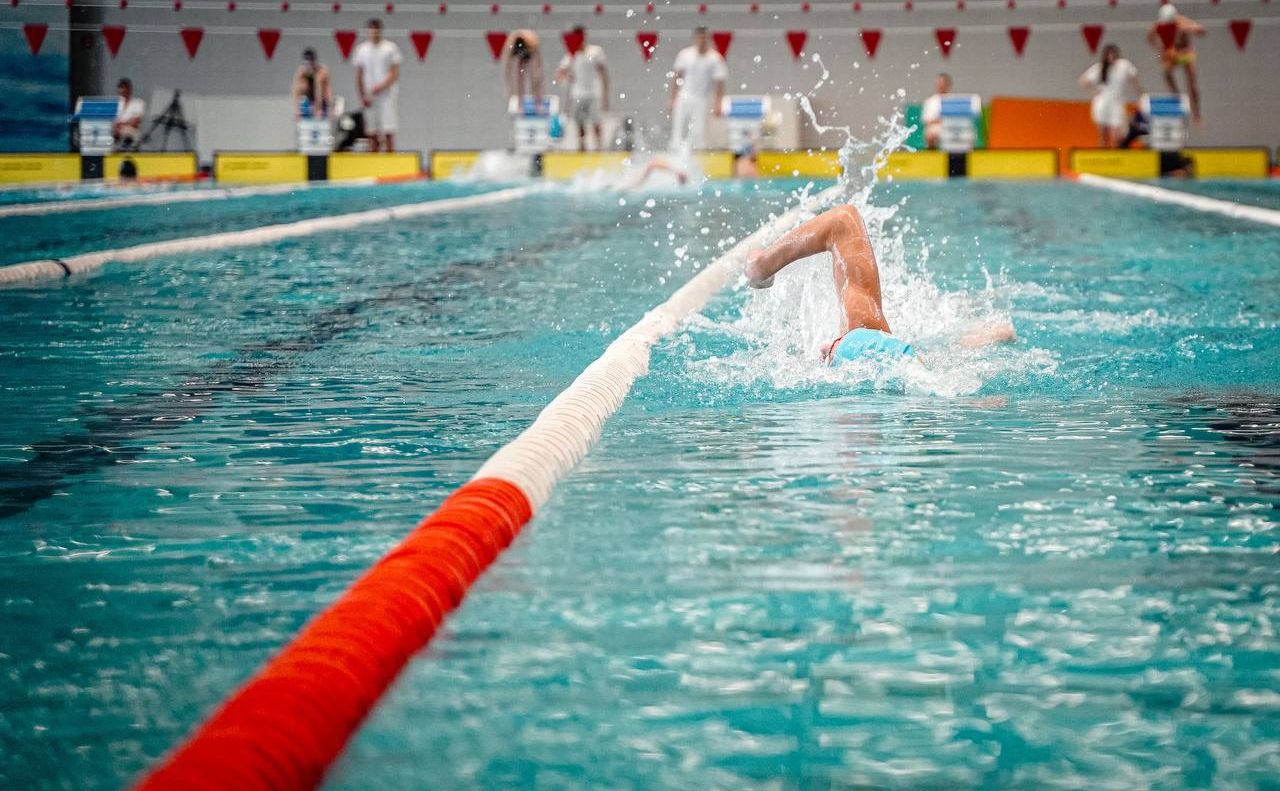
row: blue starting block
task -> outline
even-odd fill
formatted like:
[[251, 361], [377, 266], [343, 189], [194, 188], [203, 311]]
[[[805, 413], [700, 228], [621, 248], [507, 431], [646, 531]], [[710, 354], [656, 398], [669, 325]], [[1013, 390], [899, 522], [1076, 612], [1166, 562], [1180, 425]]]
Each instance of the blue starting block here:
[[98, 156], [110, 153], [114, 143], [112, 126], [121, 109], [122, 101], [119, 97], [83, 97], [77, 100], [72, 122], [77, 123], [80, 151], [83, 155]]
[[721, 105], [721, 113], [726, 122], [729, 149], [739, 154], [755, 149], [764, 136], [765, 127], [772, 109], [770, 97], [766, 95], [736, 95], [723, 97]]
[[1144, 94], [1139, 101], [1140, 110], [1149, 120], [1150, 129], [1148, 144], [1151, 149], [1158, 151], [1180, 151], [1187, 140], [1187, 119], [1189, 115], [1189, 103], [1186, 97], [1176, 94]]
[[519, 153], [541, 153], [552, 147], [552, 122], [558, 122], [559, 108], [559, 96], [544, 96], [540, 101], [531, 96], [519, 97], [512, 97], [508, 106], [508, 113], [513, 117], [515, 151]]
[[939, 148], [948, 153], [966, 153], [974, 149], [977, 139], [977, 122], [981, 114], [981, 98], [975, 94], [943, 94], [941, 98], [940, 108], [941, 124], [939, 143]]

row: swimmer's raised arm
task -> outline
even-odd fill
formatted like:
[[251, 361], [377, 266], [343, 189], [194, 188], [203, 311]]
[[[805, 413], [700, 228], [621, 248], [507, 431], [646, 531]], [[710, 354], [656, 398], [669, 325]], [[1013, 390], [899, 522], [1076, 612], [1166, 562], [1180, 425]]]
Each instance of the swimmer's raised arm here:
[[860, 213], [851, 204], [834, 208], [804, 223], [786, 234], [768, 248], [750, 253], [744, 273], [752, 288], [767, 288], [772, 285], [774, 276], [792, 262], [823, 252], [829, 252], [847, 264], [869, 262], [874, 269], [875, 263], [874, 256]]

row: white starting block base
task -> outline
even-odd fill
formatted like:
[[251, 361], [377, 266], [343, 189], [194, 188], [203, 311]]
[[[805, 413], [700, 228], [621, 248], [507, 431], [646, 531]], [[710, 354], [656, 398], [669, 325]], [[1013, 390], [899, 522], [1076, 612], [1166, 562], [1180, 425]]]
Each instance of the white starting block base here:
[[81, 97], [76, 104], [74, 118], [78, 125], [79, 149], [82, 155], [97, 156], [111, 153], [114, 145], [113, 124], [121, 109], [122, 101], [119, 97]]
[[941, 98], [941, 125], [939, 141], [939, 148], [946, 153], [968, 153], [974, 149], [977, 139], [976, 123], [981, 113], [981, 98], [974, 94], [943, 94]]
[[519, 100], [514, 97], [510, 100], [508, 110], [513, 119], [514, 150], [519, 153], [540, 153], [551, 149], [554, 143], [551, 132], [553, 123], [559, 112], [559, 98], [555, 96], [546, 96], [539, 102], [531, 96], [526, 96]]
[[1154, 150], [1164, 152], [1181, 150], [1187, 141], [1187, 119], [1189, 115], [1189, 102], [1187, 97], [1176, 94], [1143, 94], [1139, 102], [1141, 112], [1146, 115], [1149, 121], [1149, 133], [1148, 146]]
[[326, 119], [308, 119], [304, 118], [297, 121], [297, 145], [299, 152], [310, 155], [328, 154], [332, 151], [335, 139], [330, 121]]

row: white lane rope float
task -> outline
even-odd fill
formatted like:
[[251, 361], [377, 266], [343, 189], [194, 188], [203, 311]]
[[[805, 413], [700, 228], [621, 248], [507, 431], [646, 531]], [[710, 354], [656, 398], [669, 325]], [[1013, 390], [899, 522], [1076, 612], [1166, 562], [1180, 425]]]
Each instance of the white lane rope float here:
[[128, 263], [166, 255], [180, 255], [212, 250], [260, 245], [325, 232], [350, 229], [369, 224], [482, 207], [511, 201], [526, 196], [540, 187], [525, 186], [468, 196], [381, 208], [340, 215], [327, 216], [257, 228], [143, 244], [125, 248], [87, 253], [60, 258], [37, 260], [0, 267], [0, 286], [49, 278], [61, 278], [92, 271], [110, 262]]
[[742, 271], [747, 253], [769, 243], [840, 194], [840, 186], [827, 189], [772, 219], [719, 257], [621, 335], [563, 391], [543, 409], [532, 425], [488, 459], [472, 479], [497, 478], [510, 482], [524, 492], [535, 514], [548, 500], [557, 481], [576, 465], [597, 441], [608, 417], [621, 405], [636, 378], [647, 373], [651, 348], [656, 342], [677, 330], [684, 320], [703, 306]]
[[264, 187], [224, 188], [156, 191], [112, 197], [73, 199], [25, 203], [0, 206], [0, 217], [27, 216], [102, 210], [137, 206], [219, 200], [245, 197], [279, 195], [306, 188], [305, 185], [292, 184]]
[[1078, 183], [1119, 193], [1205, 212], [1218, 214], [1236, 219], [1242, 219], [1280, 227], [1280, 211], [1197, 195], [1144, 184], [1125, 181], [1089, 174], [1079, 174], [1076, 178]]

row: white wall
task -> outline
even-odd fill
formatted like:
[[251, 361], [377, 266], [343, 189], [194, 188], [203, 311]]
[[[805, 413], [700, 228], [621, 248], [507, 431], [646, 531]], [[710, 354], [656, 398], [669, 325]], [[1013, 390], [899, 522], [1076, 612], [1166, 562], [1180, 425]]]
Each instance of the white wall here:
[[[707, 16], [696, 14], [697, 2], [658, 3], [655, 15], [645, 15], [644, 4], [605, 3], [605, 14], [592, 14], [592, 4], [558, 5], [546, 16], [538, 3], [491, 16], [488, 4], [451, 7], [439, 16], [436, 3], [398, 3], [394, 14], [386, 15], [381, 4], [346, 5], [335, 15], [327, 4], [295, 2], [287, 14], [273, 2], [241, 2], [238, 11], [198, 10], [194, 0], [175, 13], [169, 0], [134, 0], [126, 10], [106, 9], [105, 22], [131, 26], [119, 57], [105, 62], [105, 79], [132, 76], [145, 96], [159, 88], [180, 88], [193, 94], [261, 96], [287, 93], [301, 49], [313, 45], [334, 71], [336, 88], [352, 96], [353, 70], [341, 59], [331, 33], [334, 28], [360, 29], [369, 15], [380, 15], [404, 54], [399, 147], [412, 149], [502, 147], [510, 141], [497, 66], [492, 60], [483, 32], [529, 26], [543, 34], [549, 73], [564, 50], [558, 34], [578, 20], [588, 25], [591, 39], [606, 48], [613, 76], [615, 109], [656, 125], [663, 119], [665, 72], [694, 24], [737, 32], [729, 54], [731, 92], [811, 92], [824, 123], [847, 124], [863, 135], [897, 107], [929, 93], [936, 71], [950, 71], [958, 89], [996, 95], [1085, 98], [1076, 85], [1077, 75], [1093, 61], [1078, 29], [1083, 22], [1109, 26], [1103, 42], [1116, 42], [1139, 67], [1143, 82], [1154, 89], [1161, 81], [1155, 57], [1142, 40], [1159, 4], [1154, 0], [1121, 0], [1113, 9], [1103, 0], [1070, 0], [1064, 10], [1053, 0], [1024, 0], [1012, 11], [1000, 0], [968, 0], [967, 10], [957, 11], [952, 0], [917, 0], [914, 11], [903, 12], [901, 3], [864, 0], [862, 13], [852, 13], [851, 4], [815, 4], [812, 13], [800, 13], [800, 3], [763, 3], [759, 14], [748, 13], [749, 2], [711, 3]], [[1205, 123], [1193, 131], [1193, 144], [1276, 146], [1280, 133], [1280, 5], [1251, 0], [1221, 0], [1220, 5], [1182, 0], [1181, 10], [1210, 24], [1210, 34], [1199, 42]], [[178, 25], [202, 25], [208, 29], [197, 58], [189, 60], [176, 31]], [[285, 29], [274, 59], [266, 62], [253, 31], [259, 26]], [[1239, 53], [1226, 27], [1227, 18], [1255, 19], [1247, 50]], [[659, 30], [661, 38], [653, 63], [644, 63], [634, 37], [639, 29]], [[960, 29], [950, 59], [941, 58], [931, 30], [941, 25]], [[867, 59], [857, 34], [859, 26], [885, 30], [876, 59]], [[410, 29], [435, 31], [426, 62], [418, 62], [407, 36]], [[1016, 58], [1005, 32], [1008, 24], [1032, 27], [1025, 56]], [[807, 28], [810, 38], [805, 59], [794, 61], [783, 31]], [[803, 143], [838, 145], [835, 136], [821, 137], [808, 128]], [[810, 59], [819, 54], [832, 77], [819, 87], [821, 68]]]

